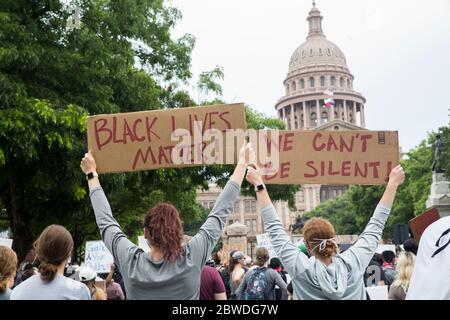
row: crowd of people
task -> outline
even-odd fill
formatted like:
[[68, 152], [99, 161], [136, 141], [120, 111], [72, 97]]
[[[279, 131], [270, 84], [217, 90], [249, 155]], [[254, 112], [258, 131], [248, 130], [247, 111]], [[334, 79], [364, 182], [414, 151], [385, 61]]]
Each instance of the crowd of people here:
[[[51, 225], [44, 229], [34, 244], [34, 248], [19, 266], [14, 250], [0, 246], [0, 300], [72, 299], [77, 300], [147, 299], [264, 300], [309, 299], [351, 299], [364, 300], [369, 298], [366, 287], [374, 285], [388, 285], [390, 299], [450, 299], [450, 273], [446, 267], [450, 261], [450, 249], [444, 250], [450, 243], [450, 217], [443, 218], [432, 224], [423, 234], [418, 247], [410, 240], [399, 254], [387, 251], [379, 255], [375, 253], [392, 206], [397, 189], [406, 178], [400, 165], [392, 169], [383, 195], [364, 231], [351, 247], [341, 253], [336, 242], [334, 227], [328, 220], [321, 218], [308, 219], [303, 228], [304, 243], [301, 247], [292, 243], [281, 222], [264, 185], [260, 168], [254, 163], [255, 155], [249, 143], [240, 149], [238, 164], [203, 225], [195, 236], [186, 242], [178, 210], [170, 203], [159, 203], [147, 212], [144, 219], [144, 236], [151, 250], [146, 252], [129, 240], [114, 217], [96, 171], [96, 163], [90, 152], [85, 154], [80, 165], [88, 180], [91, 201], [97, 224], [104, 243], [114, 258], [110, 273], [103, 277], [104, 287], [99, 286], [99, 276], [89, 267], [71, 268], [69, 263], [73, 248], [73, 240], [69, 231], [61, 225]], [[257, 249], [255, 260], [236, 250], [229, 253], [229, 257], [219, 257], [219, 253], [213, 253], [241, 187], [244, 178], [255, 187], [257, 200], [265, 226], [277, 257], [270, 259], [268, 250], [262, 247]]]

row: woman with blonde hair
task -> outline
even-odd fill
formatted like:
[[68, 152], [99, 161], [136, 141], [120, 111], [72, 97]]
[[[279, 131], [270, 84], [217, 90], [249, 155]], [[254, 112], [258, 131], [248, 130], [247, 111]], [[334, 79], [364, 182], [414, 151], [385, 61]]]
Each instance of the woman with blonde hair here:
[[16, 273], [17, 263], [17, 256], [13, 250], [5, 246], [0, 246], [0, 300], [10, 300], [11, 291], [11, 287], [13, 286]]
[[269, 234], [274, 250], [292, 279], [294, 299], [310, 300], [317, 299], [351, 299], [366, 300], [366, 292], [363, 277], [365, 271], [376, 250], [393, 203], [398, 186], [402, 184], [405, 176], [402, 167], [398, 166], [392, 169], [385, 191], [372, 217], [357, 242], [350, 248], [342, 253], [338, 253], [335, 239], [335, 230], [329, 221], [321, 218], [310, 219], [305, 225], [303, 230], [306, 247], [311, 256], [310, 259], [294, 245], [286, 232], [272, 203], [263, 182], [261, 171], [256, 165], [255, 168], [248, 167], [247, 179], [255, 188], [258, 202], [265, 225], [265, 229]]
[[415, 260], [416, 259], [414, 254], [410, 252], [402, 252], [399, 256], [397, 263], [397, 267], [398, 277], [393, 283], [390, 288], [389, 295], [389, 300], [405, 300], [409, 287], [410, 281], [412, 274], [414, 268]]

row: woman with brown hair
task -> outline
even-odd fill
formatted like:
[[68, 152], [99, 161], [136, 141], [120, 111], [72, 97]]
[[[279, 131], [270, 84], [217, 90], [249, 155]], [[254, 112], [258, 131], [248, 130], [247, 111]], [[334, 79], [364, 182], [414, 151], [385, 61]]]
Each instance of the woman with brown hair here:
[[232, 176], [216, 201], [214, 206], [200, 230], [190, 241], [183, 245], [183, 230], [178, 210], [173, 205], [166, 203], [161, 203], [150, 209], [144, 219], [144, 235], [150, 247], [150, 252], [145, 252], [127, 238], [114, 218], [108, 201], [101, 187], [96, 170], [96, 163], [91, 153], [86, 153], [81, 162], [82, 171], [87, 175], [90, 192], [90, 197], [96, 218], [104, 243], [114, 257], [115, 262], [121, 270], [127, 294], [127, 299], [199, 299], [201, 271], [220, 237], [228, 216], [233, 209], [234, 203], [240, 192], [240, 186], [244, 178], [249, 159], [254, 156], [250, 144], [245, 144], [240, 150], [239, 161]]
[[58, 225], [49, 225], [41, 234], [34, 244], [37, 258], [40, 262], [39, 269], [39, 275], [34, 275], [15, 287], [11, 295], [11, 300], [91, 300], [88, 288], [83, 284], [64, 276], [64, 269], [70, 259], [73, 247], [73, 240], [69, 231], [62, 226]]
[[330, 222], [321, 218], [315, 218], [308, 220], [303, 229], [305, 244], [312, 258], [309, 258], [292, 243], [279, 218], [264, 186], [260, 170], [256, 167], [248, 169], [247, 180], [256, 187], [258, 202], [265, 225], [275, 251], [292, 279], [295, 299], [351, 299], [366, 300], [366, 292], [363, 280], [363, 274], [376, 250], [393, 203], [398, 186], [403, 183], [405, 176], [401, 166], [397, 166], [391, 171], [385, 191], [371, 219], [357, 242], [350, 248], [340, 255], [335, 240], [335, 231]]
[[11, 290], [14, 283], [14, 279], [16, 274], [17, 262], [17, 257], [14, 251], [9, 248], [5, 246], [0, 246], [0, 300], [10, 300]]
[[277, 285], [281, 289], [281, 300], [287, 300], [287, 285], [278, 272], [271, 268], [267, 268], [269, 257], [268, 249], [264, 247], [261, 247], [256, 249], [256, 256], [255, 267], [246, 273], [236, 292], [237, 298], [239, 300], [275, 300], [276, 298], [275, 291]]

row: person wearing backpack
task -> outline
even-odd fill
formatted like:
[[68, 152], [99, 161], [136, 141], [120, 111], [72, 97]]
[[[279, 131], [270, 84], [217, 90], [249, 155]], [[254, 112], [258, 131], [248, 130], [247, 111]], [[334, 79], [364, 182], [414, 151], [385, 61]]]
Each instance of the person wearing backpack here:
[[275, 288], [277, 285], [280, 289], [282, 294], [281, 300], [287, 300], [287, 286], [278, 272], [270, 268], [267, 268], [267, 263], [269, 259], [269, 255], [268, 251], [265, 247], [261, 247], [256, 250], [256, 261], [255, 263], [256, 267], [246, 273], [236, 293], [238, 300], [275, 300]]

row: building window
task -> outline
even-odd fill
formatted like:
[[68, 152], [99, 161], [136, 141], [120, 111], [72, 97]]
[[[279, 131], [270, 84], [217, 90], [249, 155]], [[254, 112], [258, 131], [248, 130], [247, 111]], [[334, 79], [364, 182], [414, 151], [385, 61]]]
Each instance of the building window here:
[[256, 204], [256, 200], [252, 200], [251, 205], [251, 212], [255, 212], [257, 211], [256, 206], [257, 208]]
[[304, 194], [304, 190], [300, 190], [299, 193], [299, 200], [300, 202], [304, 202], [305, 200]]
[[251, 208], [251, 200], [245, 200], [244, 205], [244, 212], [246, 213], [250, 213], [251, 211], [250, 212]]
[[313, 56], [314, 55], [314, 51], [311, 47], [310, 52], [310, 56]]
[[248, 219], [245, 220], [245, 226], [246, 224], [249, 233], [251, 233], [251, 221]]
[[325, 86], [325, 78], [326, 77], [322, 76], [320, 78], [320, 86], [323, 87]]
[[344, 86], [344, 80], [341, 76], [340, 81], [340, 87], [343, 88]]
[[300, 79], [300, 85], [301, 89], [304, 89], [305, 87], [305, 83], [304, 79]]
[[345, 116], [344, 112], [342, 112], [341, 119], [344, 120], [345, 120]]
[[295, 91], [296, 91], [296, 83], [294, 80], [292, 83], [292, 90]]
[[235, 222], [231, 219], [229, 219], [228, 224], [229, 225], [233, 224]]
[[334, 126], [334, 130], [338, 131], [339, 130], [339, 126]]
[[320, 47], [318, 51], [319, 53], [318, 52], [319, 56], [322, 56], [322, 50]]
[[311, 126], [313, 127], [317, 126], [317, 115], [314, 111], [312, 114], [311, 112]]
[[315, 82], [313, 77], [312, 77], [309, 79], [310, 83], [310, 87], [313, 88], [315, 86]]
[[326, 111], [323, 111], [321, 115], [322, 123], [327, 123], [328, 121], [328, 115]]
[[247, 255], [251, 257], [252, 257], [253, 260], [255, 258], [256, 250], [255, 251], [256, 247], [256, 243], [253, 241], [248, 241], [247, 244]]
[[330, 57], [331, 56], [331, 52], [332, 53], [330, 48], [327, 48], [327, 53]]
[[301, 127], [303, 128], [305, 126], [304, 123], [304, 116], [302, 113], [301, 118]]
[[331, 86], [335, 86], [336, 79], [335, 76], [332, 76], [330, 79], [330, 84]]
[[234, 212], [236, 213], [240, 211], [240, 203], [239, 201], [235, 201], [234, 206]]
[[289, 93], [290, 89], [289, 84], [286, 84], [286, 92]]

